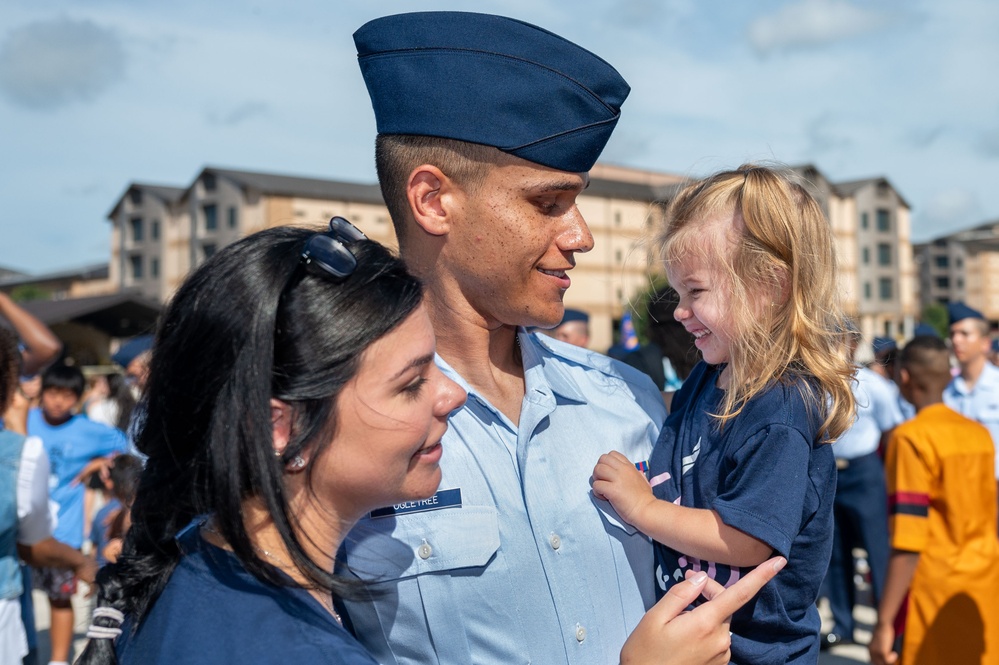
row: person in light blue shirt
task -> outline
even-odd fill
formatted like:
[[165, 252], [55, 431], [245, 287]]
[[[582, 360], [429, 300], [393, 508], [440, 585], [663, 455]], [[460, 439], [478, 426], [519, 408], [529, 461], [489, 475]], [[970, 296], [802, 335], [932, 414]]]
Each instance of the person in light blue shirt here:
[[[75, 366], [56, 364], [46, 369], [42, 376], [41, 407], [30, 410], [27, 420], [27, 434], [40, 438], [50, 461], [50, 499], [58, 508], [58, 523], [52, 534], [56, 540], [78, 550], [82, 547], [84, 536], [84, 486], [79, 480], [80, 473], [94, 459], [127, 451], [127, 442], [123, 432], [72, 413], [83, 392], [84, 380], [82, 372]], [[72, 641], [74, 621], [71, 600], [76, 591], [76, 580], [72, 572], [51, 568], [38, 568], [35, 584], [45, 590], [49, 598], [51, 610], [50, 642], [52, 663], [67, 662]]]
[[[828, 599], [833, 618], [831, 630], [823, 635], [819, 647], [826, 648], [839, 644], [853, 642], [855, 626], [853, 610], [856, 601], [853, 548], [861, 547], [866, 551], [875, 605], [879, 601], [886, 579], [889, 551], [887, 530], [887, 490], [883, 463], [878, 451], [893, 429], [905, 419], [899, 407], [899, 399], [894, 385], [867, 367], [857, 367], [853, 387], [856, 404], [856, 421], [832, 446], [837, 468], [836, 492], [833, 506], [834, 532], [832, 555], [821, 593]], [[850, 357], [854, 356], [859, 339], [859, 333], [849, 339]]]
[[[946, 405], [965, 416], [984, 424], [991, 434], [994, 442], [999, 442], [999, 369], [987, 360], [990, 349], [989, 324], [981, 313], [963, 303], [950, 303], [948, 310], [950, 326], [949, 333], [952, 349], [960, 370], [944, 391], [943, 398]], [[997, 452], [995, 477], [999, 478], [999, 452]]]
[[[616, 124], [630, 87], [606, 61], [546, 30], [504, 17], [460, 12], [421, 12], [377, 18], [354, 34], [360, 68], [371, 97], [377, 123], [376, 168], [404, 261], [425, 282], [427, 306], [437, 335], [438, 365], [470, 394], [465, 405], [453, 414], [443, 445], [441, 487], [431, 501], [383, 507], [360, 521], [344, 541], [345, 571], [371, 584], [370, 598], [346, 604], [356, 635], [383, 665], [398, 663], [560, 663], [618, 663], [621, 647], [653, 600], [651, 542], [621, 522], [608, 504], [592, 499], [588, 479], [601, 452], [614, 447], [642, 466], [666, 416], [662, 398], [648, 377], [605, 356], [525, 332], [526, 327], [553, 328], [563, 319], [563, 299], [577, 255], [593, 248], [593, 237], [575, 202], [590, 180], [588, 174]], [[710, 627], [728, 639], [728, 629], [717, 622]]]

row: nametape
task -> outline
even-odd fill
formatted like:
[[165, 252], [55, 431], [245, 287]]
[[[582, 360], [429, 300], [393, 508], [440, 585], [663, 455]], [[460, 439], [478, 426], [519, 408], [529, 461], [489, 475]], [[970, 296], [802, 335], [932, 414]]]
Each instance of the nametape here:
[[370, 513], [371, 518], [380, 518], [435, 510], [453, 507], [461, 507], [462, 503], [460, 487], [446, 490], [441, 490], [428, 499], [406, 502], [375, 510]]

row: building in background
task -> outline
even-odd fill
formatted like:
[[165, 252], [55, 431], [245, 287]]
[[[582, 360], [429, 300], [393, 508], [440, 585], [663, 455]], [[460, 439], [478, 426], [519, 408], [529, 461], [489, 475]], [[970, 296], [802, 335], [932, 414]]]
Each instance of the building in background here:
[[840, 282], [843, 306], [868, 341], [879, 335], [902, 340], [911, 337], [920, 314], [919, 287], [912, 247], [910, 206], [885, 177], [879, 177], [835, 183], [831, 182], [813, 165], [803, 165], [793, 169], [802, 178], [802, 182], [818, 200], [833, 229], [840, 267]]
[[919, 271], [921, 302], [923, 306], [961, 301], [982, 312], [994, 328], [999, 322], [999, 219], [937, 238], [915, 246], [916, 260]]

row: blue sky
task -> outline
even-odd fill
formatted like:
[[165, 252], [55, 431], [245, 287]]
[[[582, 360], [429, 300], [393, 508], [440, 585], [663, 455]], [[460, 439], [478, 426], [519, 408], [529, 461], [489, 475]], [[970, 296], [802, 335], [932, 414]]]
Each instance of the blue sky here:
[[385, 14], [428, 9], [470, 10], [504, 14], [543, 26], [592, 50], [617, 67], [633, 88], [602, 161], [697, 176], [752, 159], [815, 164], [834, 181], [886, 175], [912, 206], [916, 241], [999, 218], [999, 3], [989, 0], [753, 0], [578, 0], [573, 3], [538, 0], [416, 3], [384, 0], [353, 3], [324, 0], [236, 2], [121, 0], [5, 0], [0, 6], [0, 205], [6, 213], [0, 244], [0, 266], [38, 273], [108, 260], [110, 248], [108, 212], [131, 181], [186, 186], [204, 165], [372, 182], [374, 121], [356, 62], [351, 33], [365, 21]]

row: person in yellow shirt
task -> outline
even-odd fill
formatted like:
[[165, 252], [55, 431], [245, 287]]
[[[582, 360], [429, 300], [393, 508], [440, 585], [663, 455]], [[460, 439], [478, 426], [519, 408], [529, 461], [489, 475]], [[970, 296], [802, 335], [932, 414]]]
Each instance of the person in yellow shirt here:
[[[942, 392], [950, 380], [949, 352], [944, 342], [936, 337], [916, 337], [901, 351], [898, 381], [902, 395], [917, 408], [917, 416], [895, 428], [888, 445], [886, 461], [891, 551], [886, 584], [878, 610], [878, 618], [869, 648], [873, 664], [999, 663], [999, 547], [993, 441], [986, 427], [951, 410], [942, 401]], [[907, 602], [907, 616], [900, 655], [893, 647], [896, 635], [893, 623], [903, 604]]]

